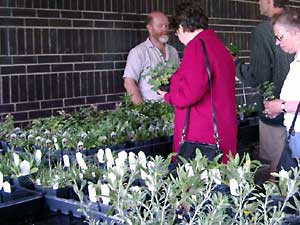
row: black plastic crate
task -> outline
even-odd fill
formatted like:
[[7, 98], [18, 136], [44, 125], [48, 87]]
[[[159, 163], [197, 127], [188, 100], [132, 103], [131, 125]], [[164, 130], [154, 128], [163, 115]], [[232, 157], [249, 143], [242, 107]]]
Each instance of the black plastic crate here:
[[[80, 211], [77, 209], [80, 209], [80, 202], [70, 199], [65, 199], [54, 196], [49, 195], [45, 195], [45, 203], [48, 209], [54, 212], [60, 212], [65, 215], [72, 215], [77, 218], [84, 218], [84, 214]], [[84, 203], [89, 206], [87, 207], [88, 211], [88, 212], [93, 218], [102, 222], [106, 221], [108, 224], [113, 225], [119, 225], [123, 224], [122, 222], [112, 217], [107, 215], [108, 212], [111, 211], [111, 206], [105, 205], [100, 203], [98, 204], [87, 201]]]
[[22, 218], [35, 216], [42, 212], [43, 208], [43, 197], [40, 193], [22, 188], [20, 187], [16, 187], [12, 186], [12, 193], [7, 193], [1, 192], [0, 196], [0, 224], [5, 224], [10, 221], [21, 220]]

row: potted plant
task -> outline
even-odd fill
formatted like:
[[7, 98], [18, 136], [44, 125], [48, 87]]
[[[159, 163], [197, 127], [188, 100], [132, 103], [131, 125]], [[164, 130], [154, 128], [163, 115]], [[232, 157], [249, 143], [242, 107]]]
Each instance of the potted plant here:
[[148, 83], [152, 86], [152, 90], [156, 91], [159, 89], [169, 92], [169, 84], [171, 76], [177, 69], [178, 66], [175, 64], [173, 64], [169, 61], [165, 61], [167, 62], [162, 62], [158, 64], [153, 68], [151, 68], [149, 72], [145, 75], [145, 78], [148, 79]]

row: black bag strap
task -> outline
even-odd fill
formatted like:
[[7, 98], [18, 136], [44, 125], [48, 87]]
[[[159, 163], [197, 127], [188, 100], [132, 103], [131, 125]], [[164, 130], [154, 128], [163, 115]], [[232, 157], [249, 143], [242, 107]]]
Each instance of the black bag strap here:
[[288, 136], [288, 141], [289, 141], [292, 134], [293, 136], [295, 132], [294, 129], [295, 124], [300, 108], [300, 101], [297, 106], [296, 112], [295, 112], [293, 120], [288, 132], [289, 133]]
[[[215, 111], [213, 103], [212, 83], [211, 78], [211, 72], [208, 57], [207, 50], [204, 43], [202, 39], [200, 39], [201, 44], [203, 48], [204, 56], [205, 54], [206, 65], [206, 69], [208, 76], [208, 84], [210, 92], [211, 97], [211, 101], [212, 117], [213, 123], [214, 137], [217, 148], [220, 149], [219, 144], [219, 138], [217, 128], [216, 120]], [[189, 118], [190, 111], [190, 107], [187, 108], [186, 116], [184, 121], [184, 125], [182, 131], [181, 138], [181, 142], [183, 142], [185, 138], [186, 134], [187, 125]]]

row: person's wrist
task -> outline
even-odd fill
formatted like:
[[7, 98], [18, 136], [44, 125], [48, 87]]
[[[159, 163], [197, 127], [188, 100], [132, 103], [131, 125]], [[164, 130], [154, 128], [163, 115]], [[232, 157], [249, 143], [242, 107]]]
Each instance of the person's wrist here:
[[281, 103], [280, 108], [281, 108], [281, 112], [286, 113], [286, 101], [283, 100]]

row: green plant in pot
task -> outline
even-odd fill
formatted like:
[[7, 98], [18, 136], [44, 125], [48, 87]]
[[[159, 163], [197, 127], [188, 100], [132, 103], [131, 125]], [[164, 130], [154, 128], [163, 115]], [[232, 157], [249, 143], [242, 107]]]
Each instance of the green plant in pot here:
[[175, 64], [173, 64], [169, 61], [165, 61], [167, 62], [162, 62], [158, 64], [153, 68], [151, 68], [149, 72], [145, 75], [146, 79], [148, 79], [148, 83], [152, 86], [152, 90], [157, 91], [158, 89], [169, 92], [169, 84], [171, 76], [177, 69], [178, 66]]
[[271, 101], [269, 100], [273, 100], [275, 99], [274, 90], [275, 86], [274, 88], [274, 83], [270, 81], [267, 81], [258, 86], [258, 90], [261, 95], [263, 96], [264, 100]]

